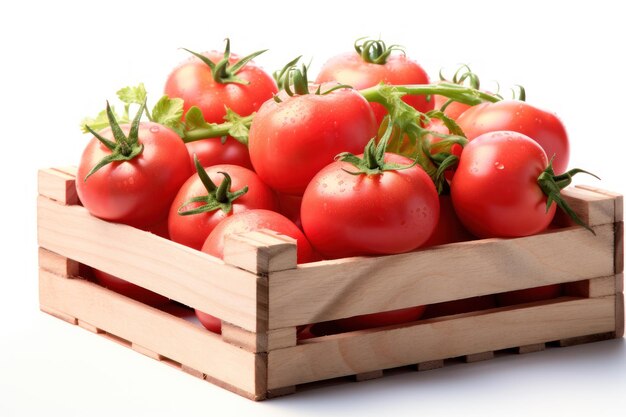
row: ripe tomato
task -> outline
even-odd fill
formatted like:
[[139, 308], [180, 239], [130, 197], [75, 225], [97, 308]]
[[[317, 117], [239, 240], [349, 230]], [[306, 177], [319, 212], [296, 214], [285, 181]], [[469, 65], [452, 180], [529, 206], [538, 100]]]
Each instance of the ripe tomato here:
[[[351, 174], [345, 171], [357, 171], [356, 167], [345, 161], [336, 161], [322, 169], [313, 179], [304, 193], [301, 211], [302, 224], [306, 235], [317, 250], [326, 258], [337, 258], [353, 256], [398, 253], [414, 250], [426, 242], [434, 230], [439, 217], [439, 199], [432, 180], [421, 167], [416, 165], [403, 170], [385, 170], [377, 174]], [[390, 164], [411, 165], [412, 160], [396, 154], [386, 153], [383, 162]]]
[[439, 195], [440, 216], [434, 231], [428, 240], [424, 243], [422, 247], [426, 247], [450, 243], [466, 241], [476, 239], [465, 228], [457, 216], [453, 206], [451, 196], [449, 195]]
[[[296, 239], [297, 243], [297, 263], [305, 263], [317, 260], [318, 258], [307, 239], [297, 226], [288, 219], [282, 215], [273, 211], [258, 209], [253, 209], [236, 214], [225, 219], [217, 225], [207, 238], [202, 247], [202, 251], [219, 258], [223, 258], [225, 236], [232, 234], [236, 234], [248, 232], [261, 229], [270, 229]], [[196, 310], [196, 315], [201, 322], [208, 330], [219, 333], [221, 330], [221, 322], [219, 318], [203, 312]]]
[[[443, 112], [447, 116], [452, 119], [457, 120], [461, 114], [467, 110], [471, 107], [470, 105], [454, 101], [447, 105]], [[433, 97], [434, 109], [441, 109], [441, 107], [449, 101], [449, 98], [439, 95], [434, 95]]]
[[[264, 182], [278, 192], [295, 195], [302, 195], [307, 185], [319, 170], [333, 161], [334, 157], [341, 152], [360, 152], [370, 139], [376, 136], [377, 126], [373, 113], [367, 101], [355, 90], [343, 88], [325, 94], [279, 95], [281, 102], [270, 100], [263, 104], [255, 116], [250, 128], [249, 137], [249, 149], [251, 160], [255, 170]], [[330, 86], [322, 86], [322, 92], [328, 90]]]
[[[171, 203], [179, 188], [192, 173], [189, 164], [189, 158], [185, 145], [177, 134], [169, 128], [155, 123], [145, 122], [138, 125], [138, 141], [144, 149], [132, 160], [112, 162], [102, 167], [84, 180], [93, 167], [104, 158], [110, 155], [112, 151], [94, 137], [88, 144], [84, 151], [78, 168], [76, 185], [78, 195], [82, 203], [93, 215], [109, 221], [127, 224], [144, 229], [166, 218]], [[98, 133], [106, 139], [113, 140], [112, 128], [107, 128]], [[121, 125], [121, 129], [128, 137], [131, 125]]]
[[94, 269], [93, 271], [95, 280], [101, 285], [115, 292], [143, 303], [152, 306], [160, 306], [168, 303], [169, 299], [166, 297], [129, 282], [99, 270]]
[[538, 176], [548, 167], [548, 159], [542, 148], [532, 139], [520, 133], [507, 131], [487, 133], [476, 138], [465, 147], [451, 184], [451, 194], [454, 208], [461, 221], [471, 233], [481, 238], [500, 237], [515, 237], [535, 234], [547, 228], [555, 214], [556, 206], [552, 205], [546, 212], [547, 199], [537, 182]]
[[192, 172], [195, 171], [194, 154], [199, 160], [201, 165], [205, 167], [222, 164], [236, 165], [253, 170], [247, 146], [231, 137], [227, 137], [223, 143], [220, 137], [200, 140], [186, 143], [190, 158]]
[[337, 320], [333, 322], [343, 331], [350, 331], [366, 329], [405, 323], [418, 320], [423, 314], [426, 308], [425, 306], [416, 306], [418, 307], [413, 307], [385, 312], [368, 314], [341, 319]]
[[565, 128], [559, 118], [553, 114], [535, 107], [522, 101], [512, 100], [504, 100], [494, 103], [483, 103], [472, 107], [459, 116], [457, 122], [470, 141], [485, 133], [496, 131], [513, 131], [521, 133], [535, 140], [543, 149], [549, 159], [554, 156], [553, 165], [554, 170], [557, 175], [566, 171], [569, 160], [569, 141]]
[[[261, 208], [271, 210], [277, 209], [276, 197], [271, 189], [259, 179], [253, 171], [236, 165], [214, 165], [206, 169], [206, 173], [215, 186], [219, 187], [226, 178], [223, 173], [228, 173], [231, 183], [229, 188], [234, 194], [248, 186], [247, 192], [233, 199], [227, 195], [211, 210], [195, 214], [181, 215], [180, 212], [187, 212], [211, 204], [217, 204], [217, 192], [209, 192], [198, 173], [194, 174], [183, 184], [171, 205], [168, 221], [168, 228], [171, 240], [199, 250], [209, 234], [221, 220], [236, 213], [254, 208]], [[189, 203], [189, 201], [200, 196], [206, 196], [211, 194], [210, 200], [193, 202]]]
[[[396, 85], [413, 84], [429, 84], [429, 78], [424, 69], [416, 62], [408, 58], [404, 53], [396, 55], [389, 55], [383, 60], [372, 60], [372, 52], [379, 56], [388, 50], [382, 41], [366, 41], [361, 47], [361, 53], [351, 52], [338, 55], [327, 61], [322, 67], [315, 82], [320, 83], [334, 81], [351, 86], [358, 90], [374, 86], [381, 83]], [[422, 113], [434, 109], [434, 103], [429, 97], [421, 95], [405, 95], [402, 100]], [[380, 103], [370, 103], [379, 125], [387, 113], [386, 109]], [[381, 45], [383, 50], [373, 51]]]
[[520, 290], [497, 294], [496, 296], [497, 302], [499, 306], [503, 306], [547, 300], [559, 297], [561, 294], [561, 285], [556, 284]]
[[206, 239], [202, 247], [202, 251], [219, 258], [223, 258], [224, 240], [226, 235], [233, 234], [239, 234], [261, 229], [269, 229], [294, 238], [297, 242], [297, 263], [306, 263], [318, 260], [318, 257], [311, 246], [308, 240], [299, 228], [286, 217], [274, 211], [259, 209], [252, 209], [231, 216], [218, 224]]
[[288, 218], [296, 224], [300, 229], [302, 226], [300, 215], [302, 200], [302, 196], [283, 194], [278, 192], [279, 212]]

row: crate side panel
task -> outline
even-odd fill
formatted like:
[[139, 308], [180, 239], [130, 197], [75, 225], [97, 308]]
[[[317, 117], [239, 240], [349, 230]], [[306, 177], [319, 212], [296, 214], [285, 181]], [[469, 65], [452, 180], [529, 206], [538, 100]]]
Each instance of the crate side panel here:
[[64, 204], [71, 205], [78, 204], [79, 201], [75, 185], [75, 176], [52, 168], [48, 169], [40, 169], [38, 172], [38, 190], [39, 194]]
[[615, 296], [592, 299], [570, 299], [517, 308], [501, 309], [475, 314], [468, 314], [450, 318], [429, 320], [409, 326], [392, 328], [385, 330], [355, 332], [315, 339], [292, 348], [279, 349], [269, 353], [268, 376], [268, 389], [383, 369], [438, 360], [490, 351], [541, 343], [569, 337], [615, 331]]
[[184, 320], [122, 296], [85, 280], [69, 280], [55, 275], [45, 270], [40, 270], [40, 300], [41, 304], [82, 320], [100, 329], [204, 373], [250, 393], [255, 393], [256, 388], [255, 379], [256, 359], [254, 354], [241, 349], [222, 341], [220, 337]]
[[257, 277], [253, 274], [224, 264], [208, 255], [164, 239], [156, 235], [125, 225], [107, 222], [91, 216], [82, 206], [63, 206], [44, 197], [38, 197], [38, 238], [40, 246], [64, 256], [98, 269], [226, 320], [250, 331], [257, 331]]
[[576, 281], [614, 274], [614, 225], [609, 224], [594, 227], [596, 235], [578, 227], [550, 231], [543, 234], [515, 239], [489, 239], [446, 245], [405, 254], [370, 258], [352, 258], [303, 265], [294, 270], [274, 272], [269, 279], [269, 328], [278, 328], [319, 322], [352, 316], [496, 293], [551, 284]]

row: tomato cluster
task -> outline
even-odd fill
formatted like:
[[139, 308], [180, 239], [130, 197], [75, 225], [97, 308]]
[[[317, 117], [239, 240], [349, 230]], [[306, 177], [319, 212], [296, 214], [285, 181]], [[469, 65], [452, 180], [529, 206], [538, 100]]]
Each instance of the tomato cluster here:
[[[93, 134], [79, 165], [77, 188], [82, 204], [96, 217], [131, 225], [221, 258], [225, 235], [268, 228], [296, 239], [298, 263], [347, 257], [396, 254], [430, 246], [480, 238], [510, 238], [540, 233], [550, 225], [558, 205], [579, 221], [558, 194], [580, 169], [566, 172], [570, 149], [565, 128], [556, 116], [521, 100], [507, 100], [479, 89], [477, 78], [467, 67], [451, 81], [431, 82], [421, 65], [380, 40], [358, 40], [352, 52], [333, 57], [322, 67], [314, 83], [308, 81], [307, 66], [297, 67], [297, 58], [272, 77], [251, 60], [263, 51], [241, 58], [231, 53], [228, 39], [225, 52], [192, 53], [190, 58], [173, 69], [165, 83], [165, 95], [149, 113], [143, 86], [117, 93], [126, 105], [124, 114], [118, 115], [110, 106], [97, 118], [86, 122], [85, 129]], [[320, 327], [350, 330], [418, 320], [426, 308], [418, 307], [343, 319]], [[533, 301], [559, 289], [543, 289], [510, 293], [496, 299], [471, 300], [434, 306], [428, 311], [463, 312], [472, 308]], [[103, 285], [153, 305], [167, 300], [97, 270], [94, 275]], [[198, 319], [211, 331], [220, 332], [220, 319], [198, 311]], [[131, 122], [127, 110], [132, 103], [140, 108]], [[316, 333], [312, 327], [302, 334]], [[150, 121], [142, 121], [145, 112]]]

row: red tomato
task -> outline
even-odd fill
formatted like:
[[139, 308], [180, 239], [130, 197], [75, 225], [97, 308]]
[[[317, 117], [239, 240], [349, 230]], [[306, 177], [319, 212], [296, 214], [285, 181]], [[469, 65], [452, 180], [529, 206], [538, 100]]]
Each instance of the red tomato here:
[[385, 312], [360, 315], [334, 321], [337, 326], [344, 331], [350, 331], [366, 329], [405, 323], [418, 320], [423, 314], [426, 308], [425, 306], [419, 306]]
[[537, 108], [523, 101], [509, 100], [504, 100], [494, 103], [482, 103], [467, 110], [458, 118], [457, 122], [470, 141], [485, 133], [496, 131], [513, 131], [521, 133], [533, 139], [542, 147], [549, 159], [554, 156], [553, 165], [554, 170], [557, 175], [566, 171], [569, 160], [569, 141], [565, 128], [559, 118], [553, 114]]
[[[296, 239], [297, 249], [297, 263], [305, 263], [317, 260], [317, 256], [307, 239], [297, 226], [288, 219], [282, 215], [273, 211], [258, 209], [253, 209], [236, 214], [227, 218], [217, 225], [207, 238], [202, 247], [202, 251], [219, 258], [223, 258], [225, 236], [231, 234], [239, 234], [261, 229], [268, 229], [278, 232]], [[207, 329], [219, 333], [218, 329], [221, 329], [221, 323], [220, 319], [206, 313], [196, 310], [196, 314], [200, 321]]]
[[[225, 106], [242, 116], [246, 116], [258, 110], [265, 101], [271, 98], [278, 90], [275, 82], [272, 77], [251, 61], [242, 67], [235, 75], [245, 83], [240, 83], [225, 81], [215, 81], [211, 68], [194, 55], [182, 63], [170, 73], [165, 84], [164, 93], [170, 97], [178, 97], [184, 99], [184, 110], [185, 114], [193, 105], [199, 107], [206, 121], [210, 123], [223, 123], [226, 112]], [[203, 54], [215, 64], [224, 58], [224, 52], [211, 51]], [[239, 56], [232, 54], [229, 59], [230, 67], [240, 60]]]
[[[471, 107], [470, 105], [454, 101], [453, 101], [449, 104], [448, 104], [444, 110], [444, 114], [450, 118], [456, 120], [458, 119], [460, 115]], [[444, 104], [448, 102], [449, 98], [444, 96], [434, 95], [433, 97], [434, 109], [440, 109]]]
[[451, 184], [451, 195], [455, 211], [462, 222], [471, 233], [481, 238], [500, 237], [515, 237], [535, 234], [546, 229], [555, 215], [556, 205], [552, 205], [546, 213], [547, 199], [536, 180], [548, 165], [548, 159], [544, 151], [534, 140], [520, 133], [504, 131], [487, 133], [476, 138], [465, 147]]
[[206, 139], [190, 142], [186, 144], [190, 157], [192, 172], [195, 170], [194, 154], [199, 160], [201, 165], [205, 167], [222, 164], [236, 165], [253, 170], [247, 146], [231, 137], [227, 137], [223, 144], [221, 138], [214, 138]]
[[[381, 83], [396, 85], [415, 84], [429, 84], [428, 75], [418, 63], [408, 58], [403, 54], [389, 56], [383, 65], [365, 61], [362, 56], [355, 52], [350, 52], [333, 57], [324, 64], [317, 77], [316, 82], [320, 83], [334, 81], [351, 86], [358, 90], [374, 86]], [[422, 113], [426, 113], [434, 108], [433, 100], [426, 96], [420, 95], [406, 95], [401, 99]], [[386, 109], [380, 103], [370, 103], [376, 117], [377, 123], [380, 124], [383, 118], [387, 113]]]
[[101, 285], [115, 292], [143, 303], [152, 306], [160, 306], [169, 302], [168, 298], [139, 286], [99, 270], [94, 269], [93, 271], [95, 280]]
[[[315, 248], [326, 258], [337, 258], [363, 255], [390, 254], [411, 251], [424, 244], [433, 232], [439, 217], [439, 199], [431, 178], [417, 165], [407, 169], [383, 171], [382, 173], [371, 175], [362, 174], [356, 175], [348, 174], [345, 170], [354, 172], [358, 169], [348, 162], [337, 161], [327, 166], [316, 175], [307, 188], [302, 201], [301, 216], [304, 232]], [[385, 163], [395, 163], [408, 166], [413, 162], [405, 157], [389, 153], [384, 156]]]
[[[165, 218], [174, 197], [180, 187], [191, 174], [187, 150], [179, 136], [172, 130], [156, 123], [146, 122], [139, 125], [139, 141], [144, 147], [141, 153], [131, 160], [109, 163], [84, 180], [88, 173], [103, 158], [111, 154], [110, 150], [95, 138], [90, 141], [84, 151], [78, 168], [76, 185], [78, 195], [82, 203], [93, 215], [109, 221], [122, 223], [145, 229]], [[109, 141], [114, 139], [109, 127], [98, 133]], [[121, 130], [128, 136], [130, 125], [122, 125]]]
[[231, 234], [239, 234], [261, 229], [269, 229], [294, 238], [297, 242], [297, 259], [298, 263], [306, 263], [318, 260], [318, 257], [311, 246], [308, 240], [299, 228], [286, 217], [273, 211], [258, 209], [253, 209], [236, 214], [227, 218], [219, 224], [215, 228], [207, 238], [202, 247], [202, 251], [219, 258], [223, 258], [224, 240], [226, 235]]
[[[333, 161], [337, 154], [344, 151], [356, 153], [361, 151], [370, 139], [376, 136], [377, 128], [374, 116], [368, 102], [357, 92], [351, 89], [339, 89], [325, 95], [311, 94], [290, 96], [282, 93], [280, 104], [273, 100], [267, 101], [256, 114], [251, 126], [249, 136], [249, 148], [251, 160], [256, 172], [269, 186], [281, 193], [296, 195], [302, 195], [307, 185], [319, 170]], [[330, 87], [324, 86], [322, 91]]]
[[422, 247], [426, 247], [444, 244], [471, 240], [476, 239], [465, 228], [459, 219], [454, 209], [450, 195], [439, 195], [440, 211], [440, 216], [434, 231], [430, 238], [426, 241]]
[[284, 215], [296, 224], [300, 229], [302, 226], [300, 215], [302, 200], [302, 196], [291, 195], [279, 193], [278, 192], [279, 212]]
[[498, 294], [496, 296], [497, 302], [499, 306], [503, 306], [547, 300], [559, 297], [561, 294], [561, 286], [557, 284], [539, 287], [519, 290]]
[[232, 201], [232, 209], [227, 212], [220, 208], [202, 213], [186, 215], [180, 215], [178, 210], [188, 211], [203, 206], [207, 202], [197, 202], [186, 204], [190, 199], [200, 196], [206, 196], [208, 192], [197, 173], [192, 176], [183, 184], [171, 205], [168, 222], [168, 228], [171, 240], [199, 250], [207, 237], [219, 222], [231, 215], [254, 208], [261, 208], [271, 210], [277, 209], [277, 203], [273, 191], [263, 183], [253, 171], [234, 165], [214, 165], [206, 169], [206, 173], [217, 187], [225, 180], [222, 172], [228, 173], [232, 181], [230, 189], [234, 193], [247, 186], [249, 191]]

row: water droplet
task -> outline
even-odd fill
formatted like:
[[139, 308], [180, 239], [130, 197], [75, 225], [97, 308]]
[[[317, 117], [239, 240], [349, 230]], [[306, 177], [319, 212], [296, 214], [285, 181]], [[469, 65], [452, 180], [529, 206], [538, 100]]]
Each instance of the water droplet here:
[[503, 170], [505, 168], [504, 165], [497, 161], [494, 164], [495, 168], [499, 170]]
[[155, 133], [159, 132], [159, 130], [160, 130], [158, 126], [151, 126], [149, 129], [150, 132]]

